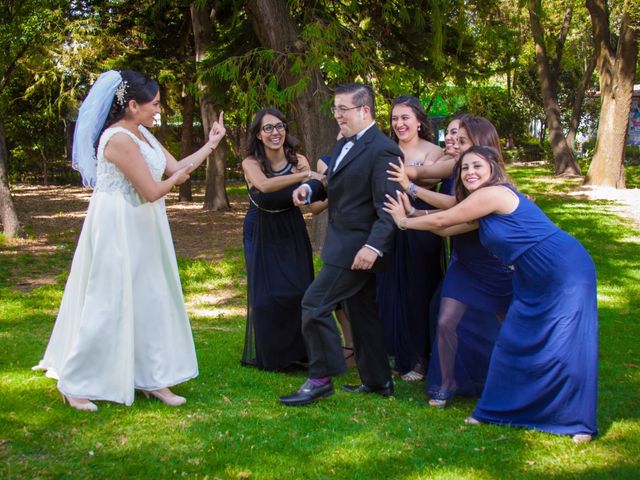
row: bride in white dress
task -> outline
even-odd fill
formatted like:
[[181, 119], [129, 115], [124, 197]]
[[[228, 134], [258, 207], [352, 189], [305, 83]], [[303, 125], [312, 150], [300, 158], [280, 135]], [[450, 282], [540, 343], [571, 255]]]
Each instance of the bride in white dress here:
[[187, 180], [191, 171], [202, 163], [225, 135], [222, 113], [211, 129], [208, 142], [193, 154], [178, 162], [148, 131], [161, 109], [158, 83], [135, 71], [106, 71], [97, 80], [81, 107], [74, 137], [73, 164], [82, 174], [85, 185], [95, 187], [76, 250], [57, 319], [44, 357], [34, 369], [47, 370], [47, 376], [58, 379], [58, 388], [70, 405], [77, 409], [95, 411], [98, 407], [90, 400], [103, 400], [132, 405], [135, 388], [172, 406], [184, 404], [185, 399], [172, 393], [168, 388], [197, 376], [198, 368], [191, 330], [184, 302], [175, 254], [165, 209], [164, 197], [173, 187]]

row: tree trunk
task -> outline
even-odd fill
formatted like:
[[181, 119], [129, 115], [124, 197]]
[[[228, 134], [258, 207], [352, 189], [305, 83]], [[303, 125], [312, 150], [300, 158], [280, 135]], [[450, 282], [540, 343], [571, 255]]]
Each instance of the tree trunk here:
[[541, 13], [542, 9], [540, 0], [529, 0], [529, 13], [531, 28], [535, 44], [537, 72], [540, 83], [547, 126], [548, 126], [555, 167], [555, 174], [565, 176], [581, 176], [580, 168], [574, 157], [573, 152], [569, 147], [563, 132], [559, 107], [556, 96], [556, 79], [551, 69], [546, 51], [544, 39], [544, 32], [541, 22]]
[[[308, 160], [314, 166], [320, 156], [328, 154], [334, 146], [337, 129], [334, 119], [321, 113], [323, 105], [330, 101], [331, 93], [325, 84], [319, 69], [315, 68], [304, 73], [309, 80], [307, 87], [293, 102], [291, 112], [294, 122], [294, 131], [301, 141]], [[264, 48], [304, 55], [307, 47], [301, 38], [296, 24], [290, 14], [288, 4], [285, 0], [249, 0], [246, 4], [246, 10], [252, 24], [254, 32]], [[316, 217], [313, 222], [312, 243], [317, 251], [325, 239], [326, 223]], [[291, 68], [286, 68], [281, 83], [282, 87], [291, 86], [300, 80], [300, 75], [291, 72]]]
[[597, 65], [600, 81], [601, 109], [600, 113], [596, 148], [584, 184], [625, 188], [624, 155], [638, 51], [638, 40], [637, 31], [639, 19], [632, 20], [630, 16], [630, 0], [625, 1], [617, 47], [615, 51], [612, 44], [609, 23], [609, 14], [605, 0], [587, 0], [586, 4], [591, 16], [597, 56]]
[[48, 159], [45, 153], [43, 148], [39, 145], [39, 150], [41, 155], [43, 166], [43, 183], [44, 187], [49, 185], [48, 178]]
[[[182, 108], [182, 117], [183, 121], [181, 131], [181, 139], [180, 158], [184, 158], [192, 153], [193, 149], [193, 123], [195, 103], [195, 98], [188, 90], [183, 97]], [[191, 185], [191, 178], [179, 186], [179, 201], [184, 202], [192, 202], [193, 200]]]
[[8, 179], [8, 172], [7, 168], [8, 162], [8, 151], [6, 143], [6, 139], [2, 117], [0, 115], [0, 220], [2, 223], [4, 233], [7, 237], [12, 238], [23, 235], [11, 194]]
[[[226, 191], [226, 182], [225, 173], [227, 150], [225, 142], [221, 142], [218, 147], [207, 159], [206, 165], [205, 198], [203, 209], [208, 210], [228, 210], [230, 206]], [[213, 27], [211, 18], [209, 14], [210, 9], [198, 7], [194, 1], [190, 7], [194, 40], [194, 46], [197, 70], [200, 62], [204, 60], [207, 48], [211, 43], [213, 36]], [[199, 77], [198, 82], [200, 108], [205, 140], [207, 138], [211, 126], [218, 116], [218, 111], [213, 104], [208, 94], [206, 86]]]
[[597, 57], [595, 53], [590, 57], [583, 76], [576, 92], [572, 110], [572, 115], [567, 136], [567, 143], [571, 149], [575, 149], [575, 139], [580, 122], [585, 95], [595, 69]]

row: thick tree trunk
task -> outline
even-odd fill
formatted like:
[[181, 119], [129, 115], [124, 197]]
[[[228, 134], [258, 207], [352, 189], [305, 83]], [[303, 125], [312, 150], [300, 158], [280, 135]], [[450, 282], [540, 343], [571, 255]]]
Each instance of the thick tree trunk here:
[[560, 111], [556, 96], [556, 80], [549, 63], [544, 41], [544, 32], [541, 22], [541, 5], [540, 0], [529, 0], [529, 16], [535, 45], [537, 70], [540, 83], [547, 126], [548, 126], [555, 167], [555, 174], [565, 176], [580, 176], [581, 172], [572, 150], [568, 145], [562, 127]]
[[580, 122], [585, 95], [595, 69], [597, 57], [595, 53], [590, 57], [583, 76], [576, 92], [572, 109], [572, 115], [567, 136], [567, 143], [570, 148], [574, 149], [575, 139]]
[[[195, 98], [188, 90], [184, 95], [182, 105], [182, 117], [183, 121], [181, 131], [181, 139], [180, 158], [184, 158], [192, 153], [193, 149], [193, 123], [195, 103]], [[193, 200], [191, 185], [191, 181], [190, 179], [180, 185], [179, 192], [179, 201], [184, 202], [192, 202]]]
[[8, 162], [8, 152], [4, 127], [2, 118], [0, 115], [0, 220], [2, 223], [4, 233], [7, 237], [12, 238], [19, 236], [23, 234], [10, 191], [7, 168]]
[[[227, 152], [226, 143], [222, 141], [217, 149], [208, 157], [206, 164], [206, 177], [204, 210], [228, 210], [230, 206], [226, 191], [226, 183], [225, 172]], [[209, 14], [211, 10], [206, 8], [199, 8], [194, 1], [190, 8], [194, 36], [196, 67], [205, 57], [207, 46], [211, 43], [213, 36], [213, 25]], [[205, 138], [207, 138], [211, 126], [218, 116], [219, 112], [209, 98], [206, 85], [199, 78], [198, 83], [200, 109]]]
[[[337, 128], [334, 119], [321, 113], [323, 105], [331, 99], [331, 93], [325, 83], [318, 68], [304, 72], [309, 81], [306, 89], [294, 100], [291, 111], [294, 122], [293, 130], [301, 141], [304, 148], [304, 153], [314, 167], [320, 156], [328, 154], [333, 149]], [[245, 5], [255, 33], [263, 47], [282, 52], [290, 52], [304, 56], [306, 48], [305, 42], [300, 38], [297, 26], [290, 14], [288, 4], [285, 0], [249, 0]], [[312, 241], [315, 249], [319, 248], [324, 240], [326, 225], [318, 216], [313, 222]], [[294, 84], [300, 80], [300, 76], [291, 72], [290, 68], [285, 68], [286, 73], [281, 80], [281, 86], [286, 87]]]
[[609, 23], [609, 14], [605, 0], [587, 0], [586, 4], [590, 12], [597, 55], [597, 65], [600, 81], [601, 109], [600, 113], [596, 149], [584, 183], [591, 185], [608, 186], [625, 189], [624, 153], [638, 52], [638, 19], [632, 20], [629, 13], [630, 1], [625, 1], [617, 47], [615, 51], [612, 44]]

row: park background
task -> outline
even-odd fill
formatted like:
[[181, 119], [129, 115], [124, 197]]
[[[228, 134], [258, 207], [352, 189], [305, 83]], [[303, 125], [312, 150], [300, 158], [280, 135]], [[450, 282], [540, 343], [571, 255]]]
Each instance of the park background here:
[[[0, 477], [5, 478], [125, 477], [194, 478], [540, 478], [637, 478], [640, 459], [640, 355], [638, 236], [640, 227], [638, 119], [638, 37], [640, 6], [635, 1], [502, 0], [346, 1], [50, 1], [4, 0], [0, 5], [0, 341]], [[247, 124], [258, 109], [273, 105], [285, 111], [312, 164], [332, 147], [337, 129], [329, 112], [332, 85], [355, 80], [370, 82], [377, 93], [378, 125], [388, 131], [389, 102], [401, 93], [420, 98], [438, 133], [449, 116], [463, 111], [485, 116], [498, 127], [511, 176], [559, 226], [576, 236], [595, 258], [599, 280], [600, 351], [599, 437], [589, 445], [575, 445], [567, 438], [517, 429], [484, 426], [475, 430], [461, 423], [476, 402], [460, 398], [445, 412], [427, 408], [421, 385], [399, 383], [395, 400], [335, 397], [305, 409], [284, 409], [275, 399], [300, 384], [304, 374], [272, 374], [239, 367], [246, 301], [241, 231], [247, 196], [238, 165], [245, 153]], [[63, 406], [53, 382], [29, 370], [40, 359], [50, 334], [90, 194], [68, 164], [77, 107], [99, 73], [110, 68], [140, 70], [160, 82], [164, 110], [155, 134], [178, 158], [202, 144], [207, 128], [223, 109], [229, 138], [185, 186], [168, 196], [168, 210], [200, 363], [201, 377], [176, 389], [190, 401], [178, 410], [138, 398], [132, 408], [102, 404], [98, 416], [77, 412]], [[309, 219], [315, 246], [321, 243], [323, 223]], [[355, 380], [353, 371], [338, 382]]]

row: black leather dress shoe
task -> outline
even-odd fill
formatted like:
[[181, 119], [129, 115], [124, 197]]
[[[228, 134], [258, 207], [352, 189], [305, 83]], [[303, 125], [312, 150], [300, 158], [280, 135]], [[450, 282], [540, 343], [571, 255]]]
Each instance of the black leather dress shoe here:
[[308, 379], [300, 388], [297, 392], [286, 396], [280, 397], [280, 402], [285, 405], [290, 406], [300, 406], [309, 404], [320, 398], [327, 397], [334, 394], [334, 389], [331, 381], [325, 384], [318, 386], [313, 385]]
[[343, 385], [342, 388], [343, 391], [349, 393], [375, 393], [384, 397], [391, 396], [394, 394], [393, 383], [390, 379], [385, 384], [378, 386], [370, 386], [362, 384], [358, 385]]

